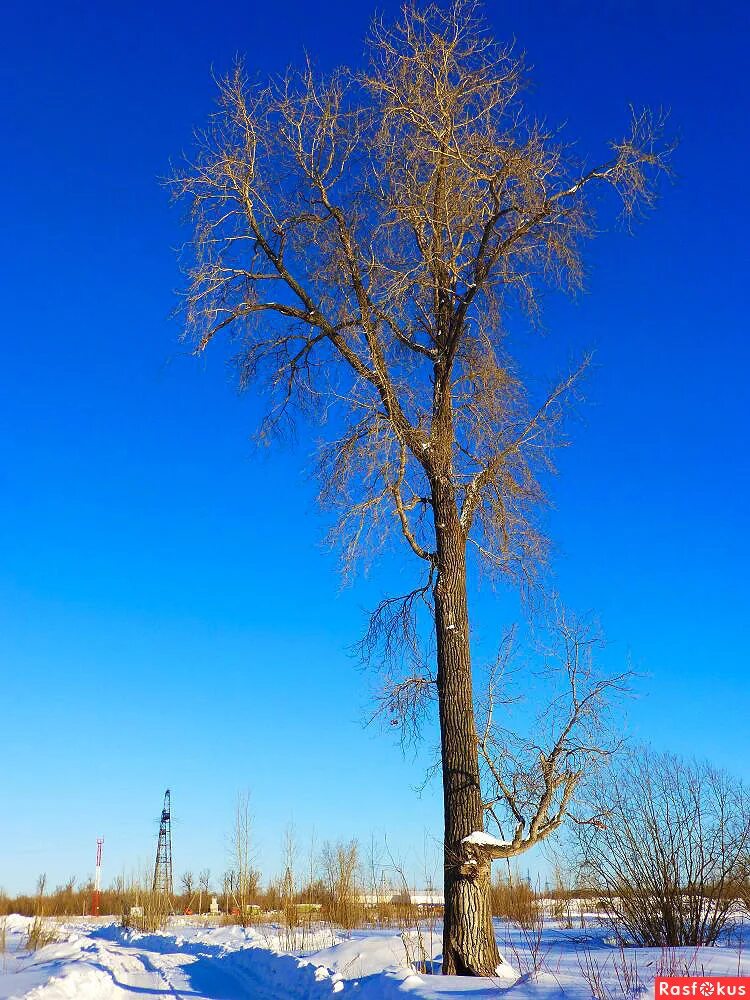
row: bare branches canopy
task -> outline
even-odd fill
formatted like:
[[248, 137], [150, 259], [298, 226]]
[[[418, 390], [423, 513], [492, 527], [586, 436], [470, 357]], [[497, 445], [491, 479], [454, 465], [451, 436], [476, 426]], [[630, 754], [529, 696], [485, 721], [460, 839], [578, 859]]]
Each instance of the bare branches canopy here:
[[545, 548], [533, 514], [543, 498], [537, 472], [548, 464], [556, 423], [577, 371], [534, 405], [503, 346], [502, 314], [519, 303], [531, 317], [537, 313], [540, 286], [551, 283], [574, 289], [582, 283], [581, 245], [592, 229], [591, 191], [605, 184], [618, 191], [628, 217], [653, 201], [652, 175], [665, 167], [659, 124], [647, 114], [634, 117], [625, 139], [611, 143], [611, 158], [592, 169], [578, 163], [554, 133], [525, 114], [520, 98], [525, 76], [522, 60], [486, 36], [473, 3], [458, 3], [448, 11], [410, 9], [394, 28], [375, 23], [370, 40], [370, 63], [362, 73], [341, 68], [323, 79], [309, 64], [263, 86], [250, 84], [241, 65], [220, 82], [219, 109], [199, 135], [195, 156], [172, 177], [174, 194], [188, 201], [195, 232], [187, 253], [186, 332], [201, 352], [221, 330], [236, 337], [242, 383], [261, 383], [269, 392], [265, 431], [282, 426], [297, 405], [324, 419], [335, 409], [334, 434], [322, 457], [323, 497], [340, 511], [338, 529], [347, 568], [395, 527], [420, 560], [435, 562], [430, 481], [448, 481], [460, 514], [460, 527], [494, 569], [522, 576], [533, 574]]

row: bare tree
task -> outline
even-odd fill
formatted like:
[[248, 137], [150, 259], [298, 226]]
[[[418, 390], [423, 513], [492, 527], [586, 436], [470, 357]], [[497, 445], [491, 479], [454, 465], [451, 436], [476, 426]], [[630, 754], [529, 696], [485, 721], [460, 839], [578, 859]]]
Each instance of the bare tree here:
[[[625, 137], [610, 143], [607, 159], [594, 167], [578, 161], [555, 133], [526, 114], [520, 96], [524, 80], [523, 61], [488, 37], [472, 0], [459, 0], [445, 12], [436, 5], [408, 7], [393, 28], [375, 22], [369, 42], [370, 62], [360, 73], [341, 69], [322, 79], [309, 64], [263, 86], [248, 83], [241, 66], [220, 83], [219, 109], [198, 139], [195, 154], [172, 178], [174, 194], [189, 203], [194, 233], [186, 251], [185, 331], [200, 354], [222, 330], [236, 337], [241, 385], [267, 392], [268, 404], [260, 435], [282, 430], [300, 408], [332, 428], [321, 454], [322, 498], [338, 515], [332, 536], [342, 547], [344, 572], [352, 571], [396, 532], [423, 571], [410, 593], [387, 599], [375, 612], [364, 648], [386, 654], [404, 638], [414, 648], [419, 613], [427, 614], [433, 630], [436, 668], [421, 664], [401, 692], [405, 698], [436, 693], [440, 726], [444, 801], [445, 895], [444, 972], [491, 975], [500, 961], [491, 926], [488, 886], [469, 865], [465, 837], [483, 828], [483, 803], [473, 701], [467, 583], [469, 550], [477, 566], [526, 587], [536, 579], [547, 548], [536, 514], [545, 497], [539, 475], [550, 469], [564, 405], [587, 361], [537, 399], [508, 354], [503, 324], [521, 312], [536, 321], [545, 284], [575, 290], [583, 283], [582, 244], [593, 232], [592, 192], [605, 187], [618, 194], [626, 219], [653, 204], [655, 175], [666, 167], [660, 122], [646, 112], [634, 114]], [[540, 823], [527, 845], [543, 835]]]
[[620, 760], [613, 772], [602, 776], [589, 790], [589, 808], [600, 816], [600, 822], [573, 828], [583, 874], [603, 892], [603, 901], [617, 930], [638, 945], [659, 947], [714, 945], [742, 891], [750, 849], [750, 799], [743, 783], [709, 765], [639, 748]]
[[225, 906], [225, 913], [230, 915], [233, 904], [232, 901], [234, 897], [234, 888], [236, 879], [234, 871], [231, 869], [224, 873], [223, 880], [223, 891]]
[[187, 899], [186, 906], [189, 907], [194, 893], [194, 884], [195, 882], [193, 872], [187, 871], [182, 876], [181, 881], [183, 892]]
[[350, 929], [358, 926], [362, 913], [362, 901], [359, 893], [358, 874], [360, 863], [358, 843], [355, 839], [347, 843], [339, 842], [333, 845], [327, 842], [323, 845], [321, 860], [326, 888], [326, 914], [332, 922], [346, 929]]
[[281, 895], [284, 902], [290, 904], [295, 904], [298, 885], [297, 856], [298, 852], [297, 838], [294, 825], [290, 822], [284, 831], [283, 844], [283, 854], [284, 872], [281, 884]]
[[240, 792], [237, 797], [231, 841], [231, 851], [235, 870], [229, 873], [229, 890], [239, 911], [242, 924], [244, 927], [248, 918], [251, 898], [257, 890], [258, 875], [252, 866], [252, 860], [250, 798], [248, 792]]
[[204, 892], [208, 897], [210, 884], [210, 869], [206, 868], [201, 871], [198, 876], [199, 892], [199, 914], [202, 914], [202, 905]]

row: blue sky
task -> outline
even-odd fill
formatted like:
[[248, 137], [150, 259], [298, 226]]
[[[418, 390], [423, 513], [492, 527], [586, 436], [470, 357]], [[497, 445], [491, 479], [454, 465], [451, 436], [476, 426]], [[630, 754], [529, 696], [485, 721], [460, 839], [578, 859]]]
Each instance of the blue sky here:
[[[226, 3], [12, 4], [3, 11], [0, 51], [3, 313], [0, 370], [0, 750], [0, 887], [29, 888], [42, 870], [53, 883], [92, 871], [96, 836], [105, 835], [105, 880], [151, 862], [163, 789], [173, 787], [176, 870], [226, 867], [226, 837], [237, 790], [251, 791], [260, 868], [267, 874], [277, 868], [283, 828], [293, 821], [300, 840], [387, 834], [393, 852], [418, 871], [426, 838], [440, 834], [439, 789], [415, 796], [428, 754], [404, 758], [388, 737], [362, 728], [368, 685], [346, 652], [394, 567], [342, 592], [306, 468], [314, 441], [303, 429], [297, 443], [258, 454], [249, 439], [259, 411], [252, 397], [238, 397], [220, 349], [197, 361], [187, 355], [170, 314], [179, 277], [173, 249], [185, 235], [159, 181], [213, 106], [212, 66], [221, 73], [239, 51], [260, 74], [279, 70], [309, 49], [323, 68], [361, 59], [369, 3]], [[550, 296], [544, 335], [527, 348], [547, 371], [594, 347], [597, 362], [553, 491], [547, 523], [556, 545], [556, 585], [571, 606], [596, 611], [610, 640], [609, 659], [631, 659], [644, 676], [628, 712], [630, 733], [658, 747], [703, 755], [750, 778], [747, 739], [748, 672], [747, 391], [747, 257], [744, 212], [750, 144], [745, 126], [747, 7], [738, 3], [518, 1], [486, 5], [497, 37], [516, 39], [534, 67], [530, 103], [595, 157], [626, 125], [628, 104], [669, 107], [681, 145], [674, 161], [678, 177], [653, 216], [631, 236], [612, 227], [591, 245], [589, 290], [574, 303]], [[483, 591], [473, 599], [487, 642], [515, 613], [511, 596]]]

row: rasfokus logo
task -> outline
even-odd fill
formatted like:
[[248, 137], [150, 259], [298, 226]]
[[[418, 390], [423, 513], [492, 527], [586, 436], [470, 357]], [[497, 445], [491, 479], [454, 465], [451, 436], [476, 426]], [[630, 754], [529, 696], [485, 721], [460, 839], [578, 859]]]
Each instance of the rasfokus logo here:
[[685, 997], [708, 998], [750, 998], [750, 977], [728, 977], [656, 977], [654, 988], [655, 998]]

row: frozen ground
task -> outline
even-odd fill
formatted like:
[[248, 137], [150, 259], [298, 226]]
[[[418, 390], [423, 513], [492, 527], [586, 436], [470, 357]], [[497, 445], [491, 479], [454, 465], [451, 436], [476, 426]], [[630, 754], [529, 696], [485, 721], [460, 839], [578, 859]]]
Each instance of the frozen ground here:
[[[649, 994], [656, 974], [750, 975], [750, 960], [736, 936], [712, 949], [622, 950], [611, 943], [604, 928], [566, 929], [549, 920], [540, 940], [502, 922], [496, 926], [498, 940], [509, 965], [504, 976], [489, 981], [427, 975], [409, 967], [406, 950], [415, 955], [418, 943], [412, 938], [405, 945], [397, 931], [357, 931], [346, 937], [321, 929], [304, 952], [286, 953], [281, 935], [270, 928], [204, 927], [179, 918], [158, 934], [137, 934], [109, 920], [70, 920], [56, 925], [57, 940], [32, 953], [24, 950], [29, 918], [7, 917], [6, 952], [0, 954], [0, 1000], [23, 997], [32, 1000], [92, 1000], [181, 998], [188, 1000], [317, 1000], [339, 994], [365, 1000], [390, 1000], [394, 998], [491, 1000], [505, 994], [508, 1000], [620, 1000]], [[439, 957], [439, 933], [430, 941], [429, 929], [423, 936], [424, 949]]]

